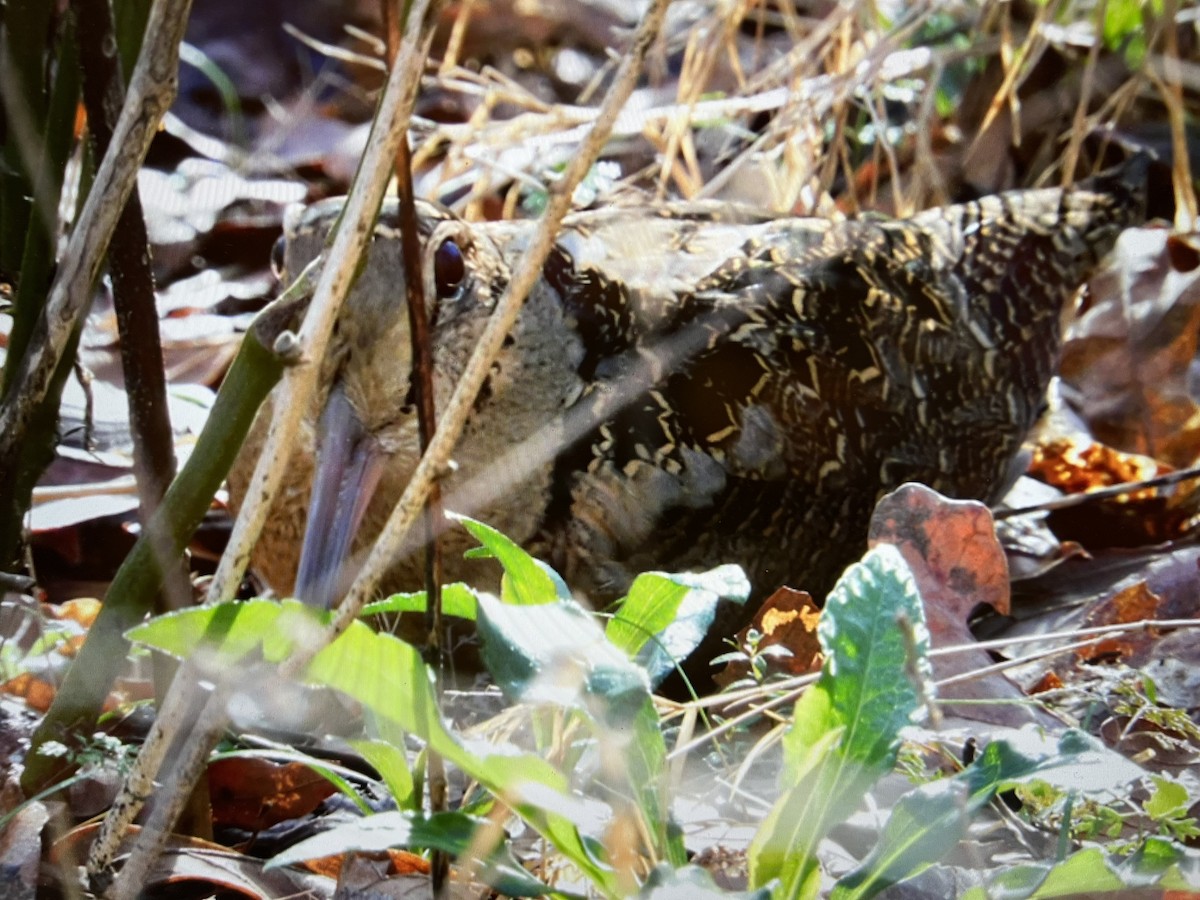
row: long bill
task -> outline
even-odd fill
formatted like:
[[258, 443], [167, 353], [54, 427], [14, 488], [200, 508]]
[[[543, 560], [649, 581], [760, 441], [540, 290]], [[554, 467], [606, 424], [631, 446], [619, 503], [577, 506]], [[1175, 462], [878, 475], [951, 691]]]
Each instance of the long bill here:
[[384, 458], [374, 438], [366, 430], [342, 388], [338, 386], [332, 390], [318, 424], [317, 468], [313, 484], [295, 589], [296, 596], [309, 605], [328, 610], [336, 603], [352, 574], [347, 568], [352, 543], [381, 475]]

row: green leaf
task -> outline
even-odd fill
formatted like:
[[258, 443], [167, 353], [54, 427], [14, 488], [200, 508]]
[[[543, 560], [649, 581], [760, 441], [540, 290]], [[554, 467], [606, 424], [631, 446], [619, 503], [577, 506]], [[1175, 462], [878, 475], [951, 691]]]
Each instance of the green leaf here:
[[906, 795], [896, 804], [874, 851], [860, 867], [839, 881], [831, 895], [834, 900], [870, 897], [889, 886], [908, 877], [942, 856], [964, 836], [971, 816], [990, 800], [992, 793], [972, 794], [968, 783], [962, 779], [944, 779], [923, 786]]
[[[829, 705], [846, 731], [841, 753], [882, 774], [892, 768], [900, 742], [899, 733], [919, 711], [923, 695], [932, 696], [931, 668], [928, 661], [929, 637], [924, 621], [924, 612], [910, 571], [900, 552], [890, 545], [881, 545], [868, 552], [861, 562], [848, 569], [830, 594], [818, 625], [818, 637], [826, 658], [816, 690], [830, 695]], [[811, 731], [800, 718], [785, 741], [786, 758], [793, 758]]]
[[576, 709], [590, 719], [599, 741], [615, 741], [625, 763], [623, 774], [628, 783], [618, 787], [621, 793], [636, 796], [643, 821], [655, 839], [658, 850], [680, 864], [685, 861], [682, 845], [669, 834], [667, 802], [662, 794], [666, 752], [659, 719], [654, 708], [645, 672], [608, 641], [593, 617], [571, 600], [531, 607], [507, 605], [485, 594], [480, 594], [478, 629], [485, 665], [506, 695], [521, 703]]
[[[431, 674], [414, 648], [389, 634], [377, 634], [362, 622], [354, 622], [341, 637], [316, 654], [305, 673], [310, 682], [344, 691], [385, 722], [417, 736], [522, 817], [577, 866], [600, 892], [613, 898], [619, 894], [616, 877], [605, 858], [599, 837], [581, 832], [581, 826], [601, 830], [611, 818], [611, 809], [572, 796], [564, 775], [540, 757], [489, 744], [481, 752], [462, 744], [443, 721], [434, 693]], [[183, 655], [206, 643], [232, 660], [262, 648], [267, 658], [280, 658], [330, 615], [317, 613], [295, 601], [276, 602], [261, 600], [190, 609], [159, 618], [130, 630], [130, 638]], [[399, 761], [377, 758], [383, 770], [389, 762], [397, 764], [387, 779], [400, 800], [405, 794], [404, 782], [410, 780], [399, 772]], [[611, 654], [633, 668], [614, 647]]]
[[1144, 61], [1147, 48], [1146, 39], [1146, 24], [1142, 12], [1148, 7], [1154, 17], [1162, 16], [1163, 9], [1162, 0], [1109, 0], [1104, 9], [1105, 13], [1102, 25], [1102, 38], [1107, 49], [1116, 52], [1123, 52], [1127, 65], [1134, 70], [1140, 68]]
[[999, 790], [1034, 781], [1043, 781], [1062, 791], [1077, 791], [1087, 794], [1119, 794], [1125, 786], [1146, 776], [1144, 770], [1082, 731], [1070, 728], [1056, 738], [1032, 727], [1026, 727], [1000, 741], [990, 743], [981, 757], [980, 764], [1001, 756], [1003, 760], [998, 764]]
[[652, 684], [657, 684], [697, 647], [710, 629], [721, 600], [744, 603], [750, 592], [750, 583], [739, 566], [724, 565], [703, 573], [645, 573], [637, 577], [606, 630], [609, 640], [637, 660], [649, 674]]
[[531, 607], [506, 605], [488, 595], [479, 595], [478, 631], [484, 663], [503, 692], [515, 701], [533, 704], [550, 704], [570, 708], [580, 705], [582, 695], [593, 678], [607, 678], [617, 691], [617, 682], [624, 682], [624, 688], [647, 690], [644, 674], [608, 641], [592, 615], [572, 600]]
[[812, 898], [819, 883], [815, 854], [817, 844], [830, 828], [850, 813], [853, 809], [841, 809], [830, 803], [821, 804], [818, 799], [844, 795], [854, 802], [848, 783], [853, 774], [838, 767], [837, 747], [843, 732], [836, 728], [828, 731], [811, 747], [802, 767], [795, 773], [790, 786], [783, 792], [759, 827], [749, 849], [750, 886], [764, 887], [776, 878], [787, 883], [780, 885], [778, 896]]
[[401, 747], [382, 740], [365, 739], [350, 742], [351, 746], [378, 772], [396, 803], [402, 810], [415, 811], [419, 809], [420, 797], [415, 794], [414, 780], [407, 756]]
[[611, 816], [610, 808], [572, 795], [565, 776], [542, 758], [497, 744], [466, 746], [452, 733], [442, 717], [436, 701], [430, 673], [415, 649], [392, 635], [375, 633], [362, 622], [354, 622], [340, 638], [318, 653], [308, 668], [308, 677], [316, 683], [345, 691], [374, 714], [425, 740], [429, 746], [513, 810], [571, 860], [600, 892], [612, 897], [619, 894], [615, 873], [607, 862], [599, 838], [580, 829], [602, 829]]
[[537, 605], [570, 598], [571, 594], [562, 578], [549, 567], [529, 555], [518, 545], [492, 527], [464, 516], [448, 513], [447, 517], [458, 521], [482, 544], [486, 553], [472, 552], [467, 555], [474, 557], [486, 555], [496, 558], [504, 569], [501, 596], [505, 603], [520, 605]]
[[1030, 864], [1006, 869], [989, 878], [985, 887], [972, 889], [964, 894], [964, 900], [1037, 900], [1067, 896], [1110, 894], [1117, 897], [1152, 888], [1184, 892], [1200, 891], [1200, 853], [1160, 838], [1150, 837], [1138, 852], [1128, 857], [1105, 854], [1099, 847], [1083, 849], [1056, 863]]
[[[445, 615], [472, 621], [476, 619], [476, 591], [464, 583], [457, 582], [441, 586], [442, 610]], [[398, 593], [376, 602], [364, 605], [362, 617], [385, 614], [412, 613], [423, 613], [426, 608], [426, 593], [422, 591], [411, 593]]]
[[1145, 811], [1152, 819], [1161, 820], [1176, 815], [1186, 810], [1190, 804], [1189, 798], [1186, 788], [1180, 784], [1159, 776], [1152, 776], [1152, 780], [1155, 785], [1155, 790], [1144, 804]]
[[267, 637], [277, 633], [276, 626], [286, 605], [300, 609], [305, 608], [296, 601], [279, 601], [255, 599], [247, 601], [230, 601], [185, 609], [161, 615], [128, 630], [125, 636], [131, 641], [145, 645], [182, 659], [188, 657], [200, 649], [216, 653], [231, 661], [239, 659], [260, 648]]
[[750, 849], [751, 885], [762, 886], [779, 877], [780, 897], [810, 897], [818, 885], [814, 854], [818, 843], [828, 830], [851, 813], [871, 785], [894, 766], [900, 743], [899, 732], [921, 708], [922, 696], [932, 693], [927, 655], [929, 639], [913, 577], [898, 550], [889, 545], [879, 545], [845, 573], [827, 599], [817, 633], [826, 656], [820, 679], [796, 704], [793, 725], [784, 738], [785, 766], [781, 779], [782, 795], [757, 833]]

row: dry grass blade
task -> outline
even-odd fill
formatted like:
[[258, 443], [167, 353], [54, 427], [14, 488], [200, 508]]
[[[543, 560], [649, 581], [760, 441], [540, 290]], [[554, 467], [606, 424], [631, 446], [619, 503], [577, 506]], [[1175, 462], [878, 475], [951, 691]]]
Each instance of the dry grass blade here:
[[[1163, 28], [1165, 40], [1164, 54], [1147, 67], [1147, 72], [1157, 88], [1168, 114], [1171, 131], [1173, 163], [1172, 179], [1174, 184], [1176, 211], [1176, 226], [1181, 232], [1188, 233], [1195, 229], [1197, 218], [1200, 213], [1194, 189], [1188, 152], [1186, 115], [1183, 91], [1183, 68], [1175, 28]], [[1178, 5], [1174, 2], [1166, 2], [1162, 19], [1169, 24], [1176, 20]]]

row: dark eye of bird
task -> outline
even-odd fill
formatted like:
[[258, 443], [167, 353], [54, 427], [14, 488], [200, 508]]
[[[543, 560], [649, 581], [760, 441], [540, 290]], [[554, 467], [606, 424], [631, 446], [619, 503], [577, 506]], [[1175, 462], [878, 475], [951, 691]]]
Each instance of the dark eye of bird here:
[[461, 250], [452, 239], [446, 239], [440, 244], [435, 252], [434, 263], [434, 277], [437, 293], [440, 298], [446, 298], [452, 296], [462, 283], [466, 273], [465, 264]]

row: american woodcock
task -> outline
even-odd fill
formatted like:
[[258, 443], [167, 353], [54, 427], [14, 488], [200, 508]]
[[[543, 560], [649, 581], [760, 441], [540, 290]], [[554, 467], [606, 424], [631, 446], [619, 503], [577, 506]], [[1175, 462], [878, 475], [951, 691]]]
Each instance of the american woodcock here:
[[[879, 495], [907, 481], [922, 482], [949, 496], [995, 501], [1014, 476], [1014, 457], [1041, 409], [1057, 359], [1064, 311], [1123, 228], [1144, 218], [1146, 160], [1141, 157], [1071, 188], [1018, 191], [896, 219], [839, 221], [733, 213], [719, 207], [613, 208], [570, 216], [477, 402], [443, 487], [446, 507], [487, 521], [560, 570], [573, 588], [596, 601], [613, 599], [643, 570], [684, 571], [730, 562], [743, 566], [760, 598], [784, 583], [821, 595], [864, 549], [869, 516]], [[385, 205], [366, 264], [337, 325], [319, 396], [254, 560], [274, 590], [328, 606], [346, 584], [349, 552], [372, 541], [417, 463], [418, 447], [403, 273], [395, 208]], [[418, 214], [433, 339], [437, 404], [444, 405], [532, 230], [528, 222], [467, 223], [431, 204], [419, 203]], [[285, 269], [293, 274], [319, 252], [341, 205], [334, 199], [295, 212], [288, 221]], [[488, 580], [493, 563], [461, 560], [470, 539], [454, 530], [444, 554], [449, 579]], [[418, 589], [421, 569], [411, 555], [397, 560], [387, 587]], [[257, 450], [254, 436], [229, 481], [239, 503]]]

